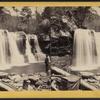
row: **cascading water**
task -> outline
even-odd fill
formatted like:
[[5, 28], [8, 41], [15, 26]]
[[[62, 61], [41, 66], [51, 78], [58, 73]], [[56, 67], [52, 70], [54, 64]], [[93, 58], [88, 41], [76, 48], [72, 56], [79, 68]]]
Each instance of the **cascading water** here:
[[14, 34], [7, 31], [8, 30], [3, 31], [5, 30], [0, 30], [0, 70], [5, 69], [11, 68], [12, 66], [22, 64], [24, 63], [24, 59], [23, 55], [21, 55], [19, 51], [16, 43]]
[[44, 61], [45, 57], [46, 57], [44, 53], [42, 52], [40, 47], [39, 44], [38, 39], [36, 35], [32, 35], [30, 36], [34, 39], [34, 43], [36, 50], [37, 54], [36, 52], [37, 60], [40, 61]]
[[11, 62], [9, 63], [17, 65], [19, 64], [23, 64], [24, 62], [24, 56], [19, 52], [18, 47], [16, 41], [16, 35], [15, 34], [11, 32], [7, 32], [8, 39], [9, 47], [11, 53], [10, 57], [11, 55]]
[[89, 70], [98, 69], [96, 68], [100, 67], [100, 44], [99, 46], [100, 39], [100, 35], [98, 36], [96, 32], [86, 29], [77, 29], [75, 30], [74, 39], [73, 50], [73, 54], [72, 69], [75, 70]]
[[6, 33], [5, 35], [3, 30], [0, 30], [0, 65], [4, 65], [9, 63], [10, 62], [9, 59], [10, 61], [9, 57], [10, 53], [9, 51], [9, 47], [7, 35]]
[[95, 35], [96, 46], [97, 52], [97, 63], [100, 67], [100, 32], [96, 32]]
[[[37, 55], [39, 59], [36, 58], [35, 54], [32, 53], [31, 48], [30, 42], [31, 36], [32, 35], [28, 35], [24, 34], [25, 38], [24, 40], [26, 41], [23, 42], [23, 37], [22, 39], [21, 34], [17, 34], [17, 32], [9, 32], [6, 30], [0, 30], [0, 70], [3, 70], [8, 69], [14, 66], [19, 66], [26, 65], [30, 63], [35, 63], [39, 61], [40, 63], [41, 59], [39, 58], [42, 58], [38, 55]], [[38, 44], [37, 36], [34, 37], [35, 46], [37, 50], [37, 53], [42, 54], [41, 49], [39, 47], [39, 42]], [[19, 49], [25, 49], [24, 52], [25, 50], [24, 54], [23, 52], [24, 51]], [[42, 57], [43, 59], [43, 54]], [[22, 41], [23, 43], [21, 43]], [[26, 60], [27, 58], [27, 62]]]
[[29, 42], [30, 40], [30, 35], [27, 35], [26, 38], [26, 55], [28, 59], [28, 62], [31, 63], [36, 62], [36, 60], [35, 55], [34, 57], [31, 51], [31, 47]]

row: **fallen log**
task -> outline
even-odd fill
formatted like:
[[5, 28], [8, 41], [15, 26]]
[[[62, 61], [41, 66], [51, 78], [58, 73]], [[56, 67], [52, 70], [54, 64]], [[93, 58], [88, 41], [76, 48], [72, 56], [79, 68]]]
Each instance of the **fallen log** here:
[[[61, 83], [64, 82], [62, 85], [63, 85], [64, 88], [63, 89], [65, 89], [65, 90], [78, 90], [80, 85], [80, 79], [81, 79], [80, 77], [69, 73], [61, 69], [56, 67], [53, 67], [51, 68], [51, 72], [54, 72], [52, 73], [53, 76], [53, 73], [55, 74], [55, 73], [58, 73], [58, 77], [62, 79], [62, 82]], [[65, 85], [64, 83], [66, 83]], [[67, 81], [65, 82], [65, 81]]]
[[51, 67], [51, 71], [54, 72], [58, 73], [59, 74], [67, 76], [71, 75], [71, 74], [57, 67]]
[[100, 90], [94, 86], [90, 85], [90, 84], [82, 79], [81, 80], [81, 85], [88, 89], [89, 90]]
[[5, 91], [16, 91], [17, 89], [12, 86], [10, 86], [10, 85], [3, 82], [0, 82], [0, 88], [1, 88]]

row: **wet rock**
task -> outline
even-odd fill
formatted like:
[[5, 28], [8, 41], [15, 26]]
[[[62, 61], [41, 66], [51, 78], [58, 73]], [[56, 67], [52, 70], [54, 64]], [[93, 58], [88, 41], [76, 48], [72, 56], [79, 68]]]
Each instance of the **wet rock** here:
[[21, 81], [22, 80], [21, 76], [16, 74], [17, 75], [9, 76], [9, 77], [12, 81], [17, 82]]
[[28, 86], [30, 82], [29, 80], [23, 80], [23, 88], [24, 90], [28, 90]]
[[8, 77], [8, 73], [4, 72], [0, 72], [0, 78], [7, 78]]
[[2, 82], [9, 83], [12, 81], [8, 79], [6, 79], [5, 78], [1, 80]]

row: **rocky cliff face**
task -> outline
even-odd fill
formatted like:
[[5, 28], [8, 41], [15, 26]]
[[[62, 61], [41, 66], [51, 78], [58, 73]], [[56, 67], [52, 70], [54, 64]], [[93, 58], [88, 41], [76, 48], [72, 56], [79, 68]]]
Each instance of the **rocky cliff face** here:
[[96, 32], [100, 32], [100, 7], [91, 7], [90, 9], [90, 13], [86, 15], [85, 20], [84, 19], [83, 25], [87, 27], [88, 29], [92, 29], [96, 31]]

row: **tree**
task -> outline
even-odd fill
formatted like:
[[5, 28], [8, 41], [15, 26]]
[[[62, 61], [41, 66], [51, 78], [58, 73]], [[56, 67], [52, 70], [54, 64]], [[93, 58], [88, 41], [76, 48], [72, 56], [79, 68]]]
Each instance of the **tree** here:
[[5, 12], [10, 12], [6, 9], [4, 8], [6, 7], [0, 7], [0, 16], [1, 22], [4, 22], [5, 20], [5, 16], [4, 18]]
[[21, 21], [22, 26], [21, 24], [23, 30], [27, 33], [30, 33], [30, 28], [32, 25], [31, 26], [32, 16], [32, 12], [30, 8], [28, 7], [23, 7], [20, 13], [22, 17], [20, 18], [22, 18]]
[[20, 14], [21, 14], [23, 18], [23, 22], [28, 23], [28, 22], [32, 17], [32, 12], [30, 8], [28, 7], [23, 7]]
[[79, 7], [72, 12], [73, 14], [74, 19], [75, 17], [76, 22], [74, 22], [78, 25], [77, 26], [81, 28], [82, 26], [83, 28], [83, 24], [84, 20], [86, 17], [90, 12], [89, 8], [90, 10], [90, 7]]
[[42, 13], [42, 18], [45, 19], [45, 18], [50, 19], [51, 14], [53, 7], [47, 7], [43, 10], [45, 11]]

